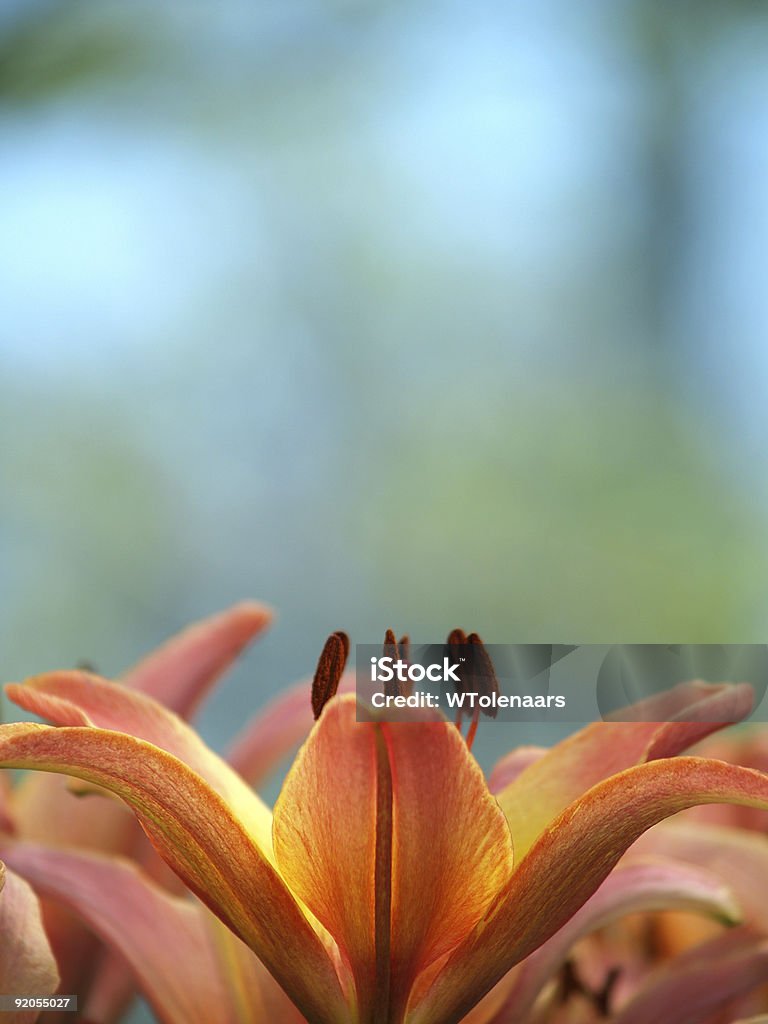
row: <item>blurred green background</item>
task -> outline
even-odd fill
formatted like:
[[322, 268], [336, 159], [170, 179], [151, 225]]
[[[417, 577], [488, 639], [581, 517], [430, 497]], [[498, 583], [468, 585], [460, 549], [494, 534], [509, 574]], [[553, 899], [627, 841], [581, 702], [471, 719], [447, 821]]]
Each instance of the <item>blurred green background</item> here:
[[764, 463], [767, 297], [764, 279], [768, 217], [768, 11], [759, 3], [566, 2], [197, 2], [5, 0], [0, 13], [0, 437], [1, 656], [4, 679], [87, 660], [113, 674], [185, 623], [247, 595], [273, 603], [281, 620], [210, 703], [202, 729], [216, 746], [281, 685], [309, 671], [328, 631], [345, 627], [356, 642], [375, 642], [387, 626], [433, 642], [458, 623], [494, 642], [765, 641], [767, 551]]
[[[765, 642], [768, 497], [764, 478], [768, 211], [768, 9], [761, 3], [637, 0], [431, 2], [316, 0], [148, 2], [6, 0], [0, 7], [0, 602], [0, 663], [5, 680], [86, 660], [113, 674], [187, 622], [248, 595], [273, 603], [281, 620], [209, 703], [201, 731], [217, 747], [282, 685], [310, 671], [326, 633], [344, 627], [357, 642], [375, 642], [387, 626], [433, 642], [458, 624], [496, 642]], [[518, 737], [490, 728], [479, 748], [486, 763]]]

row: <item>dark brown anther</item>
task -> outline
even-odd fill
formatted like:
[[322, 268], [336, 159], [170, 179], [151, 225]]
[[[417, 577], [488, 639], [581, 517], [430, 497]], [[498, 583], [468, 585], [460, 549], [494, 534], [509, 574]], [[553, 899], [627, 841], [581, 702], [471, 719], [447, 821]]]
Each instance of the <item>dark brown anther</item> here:
[[559, 1001], [566, 1004], [575, 994], [590, 1001], [600, 1017], [609, 1018], [611, 1011], [611, 1004], [614, 991], [622, 970], [618, 965], [610, 968], [600, 989], [594, 990], [584, 983], [580, 976], [573, 960], [569, 959], [562, 966], [559, 979]]
[[[456, 649], [464, 647], [467, 642], [467, 637], [465, 632], [459, 628], [455, 628], [449, 634], [447, 640], [448, 656], [458, 658], [461, 656], [456, 653]], [[460, 661], [459, 666], [456, 670], [461, 682], [454, 687], [457, 693], [464, 692], [465, 688], [464, 662]], [[462, 718], [463, 714], [462, 709], [458, 708], [456, 712], [456, 717], [455, 722], [457, 729], [461, 729]]]
[[589, 995], [583, 984], [578, 974], [575, 963], [572, 959], [567, 959], [561, 966], [559, 978], [559, 989], [558, 998], [561, 1003], [567, 1003], [573, 995]]
[[335, 695], [348, 658], [350, 646], [348, 635], [341, 631], [336, 631], [328, 637], [319, 658], [312, 685], [311, 703], [315, 719], [318, 719], [327, 702]]
[[621, 966], [613, 966], [608, 972], [602, 987], [599, 991], [594, 994], [594, 999], [598, 1012], [603, 1016], [607, 1018], [611, 1015], [611, 1005], [613, 1001], [613, 995], [622, 970]]
[[399, 641], [399, 646], [401, 658], [410, 664], [410, 643], [409, 636], [406, 634], [401, 637]]
[[383, 647], [383, 652], [385, 657], [391, 657], [396, 661], [399, 657], [398, 645], [395, 633], [392, 629], [386, 629]]
[[[392, 658], [393, 663], [400, 660], [400, 652], [395, 634], [392, 629], [386, 629], [383, 647], [383, 656]], [[384, 684], [384, 693], [388, 696], [401, 696], [406, 695], [406, 683], [398, 679], [396, 674], [392, 680]]]
[[[468, 675], [477, 691], [482, 696], [487, 696], [493, 699], [499, 695], [499, 684], [492, 661], [483, 642], [477, 633], [473, 632], [467, 637], [466, 641], [468, 648]], [[497, 714], [497, 708], [493, 702], [489, 707], [482, 710], [487, 717], [495, 718]]]

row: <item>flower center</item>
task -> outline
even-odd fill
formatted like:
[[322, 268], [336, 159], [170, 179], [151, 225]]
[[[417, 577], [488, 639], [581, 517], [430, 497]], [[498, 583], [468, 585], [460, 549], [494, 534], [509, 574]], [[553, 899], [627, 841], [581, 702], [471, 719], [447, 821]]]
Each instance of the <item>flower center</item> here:
[[[480, 712], [492, 718], [496, 718], [497, 710], [495, 698], [499, 692], [499, 684], [491, 658], [482, 640], [476, 632], [468, 634], [458, 628], [450, 632], [444, 649], [457, 666], [458, 683], [454, 687], [457, 693], [475, 693], [482, 697], [489, 697], [488, 706], [481, 709], [479, 700], [475, 700], [471, 714], [458, 708], [455, 723], [460, 732], [464, 714], [471, 721], [466, 735], [467, 746], [471, 749], [478, 729]], [[339, 630], [331, 634], [326, 641], [319, 658], [312, 685], [311, 701], [315, 719], [318, 719], [328, 701], [336, 694], [349, 654], [350, 642], [346, 633]], [[398, 641], [393, 629], [386, 629], [382, 654], [396, 665], [410, 662], [410, 641], [407, 633]], [[385, 694], [392, 697], [409, 696], [412, 688], [409, 674], [397, 672], [384, 685]]]

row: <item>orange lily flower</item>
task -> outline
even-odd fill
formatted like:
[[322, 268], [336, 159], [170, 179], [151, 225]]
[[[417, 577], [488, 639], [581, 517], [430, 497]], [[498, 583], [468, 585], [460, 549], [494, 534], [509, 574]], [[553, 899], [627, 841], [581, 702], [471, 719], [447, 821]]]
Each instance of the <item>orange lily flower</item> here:
[[331, 696], [288, 775], [273, 815], [236, 772], [210, 751], [183, 721], [147, 696], [82, 673], [52, 673], [9, 688], [9, 695], [24, 707], [59, 724], [57, 728], [29, 723], [0, 726], [0, 765], [65, 773], [110, 791], [130, 805], [156, 849], [196, 895], [250, 947], [311, 1024], [456, 1024], [516, 965], [545, 945], [589, 900], [636, 837], [665, 817], [701, 802], [727, 802], [768, 808], [768, 778], [758, 772], [707, 759], [672, 756], [714, 729], [712, 710], [749, 709], [749, 689], [689, 684], [675, 693], [684, 722], [597, 724], [520, 769], [520, 760], [501, 765], [492, 792], [458, 731], [445, 721], [403, 723], [357, 722], [353, 695]]

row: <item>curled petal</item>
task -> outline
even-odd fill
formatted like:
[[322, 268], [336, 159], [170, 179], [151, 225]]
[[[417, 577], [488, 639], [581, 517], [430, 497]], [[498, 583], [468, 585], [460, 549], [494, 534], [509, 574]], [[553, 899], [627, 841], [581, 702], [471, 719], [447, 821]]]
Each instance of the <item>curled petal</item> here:
[[[712, 685], [699, 682], [683, 683], [663, 694], [643, 702], [643, 721], [594, 723], [552, 748], [549, 753], [535, 761], [496, 795], [509, 822], [519, 860], [537, 837], [564, 808], [592, 786], [634, 765], [673, 756], [722, 726], [749, 713], [752, 703], [752, 688], [747, 685]], [[647, 721], [651, 715], [658, 715], [658, 721]]]
[[564, 810], [536, 840], [478, 927], [449, 957], [445, 967], [414, 1012], [412, 1024], [423, 1024], [436, 1018], [443, 1024], [454, 1024], [512, 967], [552, 936], [590, 897], [630, 845], [648, 828], [674, 813], [700, 803], [725, 802], [768, 807], [768, 777], [757, 772], [714, 761], [687, 757], [655, 761], [631, 768], [596, 785]]
[[275, 809], [274, 836], [276, 859], [288, 883], [337, 940], [354, 973], [362, 1020], [368, 1019], [374, 1008], [382, 1015], [374, 1019], [397, 1019], [416, 975], [458, 942], [482, 917], [512, 868], [512, 849], [506, 823], [458, 732], [446, 722], [400, 724], [356, 723], [354, 695], [330, 700], [291, 770]]
[[30, 678], [23, 684], [9, 684], [6, 688], [7, 696], [24, 709], [62, 726], [92, 726], [127, 734], [148, 742], [180, 759], [207, 782], [236, 812], [266, 852], [271, 849], [271, 815], [269, 809], [232, 769], [205, 744], [196, 732], [177, 715], [147, 696], [120, 685], [80, 671], [61, 671]]
[[[45, 997], [54, 994], [59, 984], [58, 970], [43, 928], [38, 900], [27, 883], [0, 863], [0, 983], [0, 993], [15, 993]], [[38, 1011], [23, 1011], [2, 1013], [2, 1020], [7, 1024], [30, 1024], [37, 1019]]]
[[25, 723], [0, 727], [0, 766], [61, 772], [105, 788], [130, 804], [158, 852], [196, 894], [249, 944], [310, 1020], [323, 1024], [345, 1019], [346, 1006], [336, 972], [321, 939], [246, 826], [203, 779], [175, 757], [149, 743], [124, 734], [95, 728], [55, 728]]
[[274, 614], [267, 606], [253, 601], [244, 601], [187, 628], [146, 657], [123, 676], [125, 685], [148, 694], [185, 718], [190, 718], [212, 685], [236, 659], [250, 642], [270, 625]]
[[[737, 730], [729, 730], [725, 733], [711, 737], [700, 744], [691, 752], [697, 755], [722, 760], [763, 771], [768, 773], [768, 730], [754, 724]], [[698, 820], [735, 826], [757, 832], [768, 833], [768, 812], [749, 808], [729, 807], [705, 807], [694, 810], [691, 814]]]
[[555, 975], [567, 958], [573, 945], [587, 934], [627, 914], [675, 909], [693, 911], [709, 915], [726, 924], [732, 924], [739, 919], [740, 910], [727, 886], [714, 874], [670, 861], [651, 860], [632, 864], [611, 873], [596, 892], [564, 926], [519, 965], [503, 1006], [493, 1021], [524, 1020], [542, 988]]

